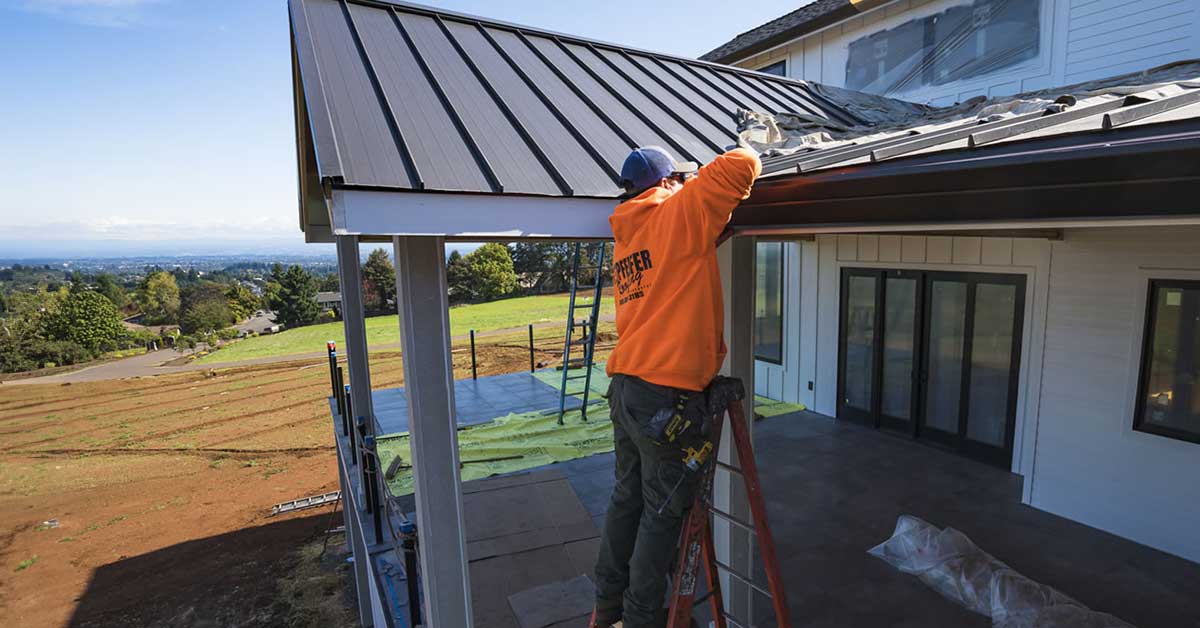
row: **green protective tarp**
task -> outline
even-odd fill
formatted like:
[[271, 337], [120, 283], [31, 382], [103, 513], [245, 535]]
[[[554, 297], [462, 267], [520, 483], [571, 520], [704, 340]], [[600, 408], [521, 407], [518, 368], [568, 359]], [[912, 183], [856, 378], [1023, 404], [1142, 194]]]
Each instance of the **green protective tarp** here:
[[[596, 403], [589, 404], [589, 415], [596, 418], [587, 422], [582, 421], [578, 410], [566, 412], [563, 426], [557, 425], [557, 409], [503, 416], [488, 423], [460, 429], [458, 435], [462, 481], [513, 472], [610, 451], [614, 448], [611, 424], [608, 419], [609, 407], [602, 398]], [[378, 450], [383, 467], [390, 465], [396, 456], [400, 456], [405, 464], [411, 464], [408, 433], [380, 437]], [[412, 469], [402, 469], [387, 482], [390, 493], [397, 496], [413, 493]], [[520, 455], [515, 459], [476, 462], [471, 461]]]
[[[588, 414], [591, 420], [583, 421], [578, 410], [567, 410], [562, 427], [557, 424], [557, 408], [507, 415], [486, 423], [460, 429], [458, 434], [461, 468], [461, 480], [465, 481], [524, 470], [545, 465], [612, 451], [614, 447], [607, 400], [601, 396], [606, 392], [610, 381], [605, 372], [605, 364], [599, 363], [593, 366]], [[411, 464], [408, 433], [399, 433], [380, 437], [377, 445], [382, 467], [386, 469], [398, 455], [405, 464]], [[765, 418], [803, 410], [804, 405], [782, 402], [755, 396], [755, 412]], [[411, 468], [401, 468], [392, 479], [386, 480], [389, 491], [396, 496], [410, 494], [414, 491]], [[534, 377], [556, 389], [560, 389], [562, 373], [556, 370], [544, 370], [533, 373]], [[569, 380], [567, 388], [569, 395], [582, 393], [584, 380]], [[571, 377], [584, 374], [581, 369], [572, 369]]]

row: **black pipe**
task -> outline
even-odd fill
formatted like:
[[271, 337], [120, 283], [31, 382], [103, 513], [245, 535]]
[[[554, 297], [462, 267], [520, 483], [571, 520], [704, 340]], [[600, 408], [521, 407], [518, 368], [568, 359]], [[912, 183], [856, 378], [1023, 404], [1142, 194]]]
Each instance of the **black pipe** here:
[[418, 541], [416, 526], [410, 521], [406, 520], [401, 523], [400, 529], [402, 538], [401, 545], [404, 556], [404, 564], [411, 626], [419, 626], [422, 622], [421, 605], [422, 601], [420, 597], [417, 553], [417, 545]]
[[476, 361], [475, 338], [475, 330], [471, 329], [470, 332], [470, 346], [471, 350], [472, 372], [472, 376], [473, 380], [477, 380], [477, 366]]
[[332, 397], [336, 397], [338, 387], [336, 379], [336, 363], [337, 359], [336, 344], [331, 341], [327, 343], [327, 351], [329, 362]]
[[364, 417], [360, 416], [356, 418], [356, 424], [362, 446], [355, 452], [357, 456], [361, 458], [362, 465], [360, 469], [360, 480], [363, 484], [364, 489], [365, 505], [368, 513], [374, 512], [374, 499], [370, 477], [370, 469], [369, 471], [370, 458], [367, 452], [367, 446], [369, 437], [366, 431], [366, 423]]
[[529, 348], [530, 366], [531, 373], [535, 371], [536, 367], [534, 347], [534, 337], [533, 324], [529, 324], [528, 328]]
[[378, 483], [377, 462], [377, 453], [374, 436], [368, 435], [364, 436], [365, 452], [364, 459], [366, 467], [366, 479], [369, 483], [368, 490], [370, 507], [373, 517], [375, 543], [380, 545], [383, 541], [382, 530], [382, 510], [380, 499], [380, 487]]
[[345, 405], [345, 400], [343, 392], [343, 371], [341, 367], [337, 367], [335, 378], [336, 385], [335, 386], [334, 395], [338, 414], [345, 423], [346, 418]]

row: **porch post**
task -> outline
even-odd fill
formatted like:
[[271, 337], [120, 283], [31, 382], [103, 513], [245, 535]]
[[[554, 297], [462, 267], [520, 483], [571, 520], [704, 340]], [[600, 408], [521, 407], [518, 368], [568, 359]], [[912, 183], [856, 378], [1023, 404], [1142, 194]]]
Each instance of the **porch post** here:
[[[742, 406], [748, 422], [748, 432], [752, 433], [754, 376], [753, 339], [755, 276], [755, 239], [750, 236], [735, 236], [725, 241], [717, 250], [724, 300], [724, 335], [728, 352], [720, 374], [742, 379], [747, 393]], [[744, 530], [717, 517], [713, 517], [714, 538], [717, 554], [722, 561], [744, 574], [754, 574], [756, 570], [753, 563], [754, 539]], [[745, 521], [750, 519], [749, 507], [742, 477], [718, 467], [714, 483], [714, 506]], [[753, 590], [722, 572], [721, 583], [727, 610], [737, 619], [752, 625], [755, 621], [752, 611]], [[732, 441], [732, 429], [724, 429], [722, 433], [718, 460], [735, 467], [739, 465]]]
[[337, 236], [336, 242], [340, 276], [345, 342], [351, 389], [351, 406], [355, 415], [366, 417], [368, 434], [375, 434], [375, 428], [371, 390], [368, 350], [366, 338], [359, 251], [357, 236]]
[[[368, 418], [368, 423], [373, 423], [368, 362], [365, 337], [364, 316], [362, 304], [358, 246], [357, 236], [336, 236], [336, 244], [344, 335], [346, 341], [341, 349], [346, 356], [351, 388], [351, 407], [354, 413]], [[352, 549], [354, 556], [354, 567], [360, 624], [368, 627], [374, 624], [370, 594], [370, 572], [368, 568], [369, 558], [365, 551], [361, 556], [358, 549], [368, 547], [357, 514], [344, 510], [348, 548]], [[348, 496], [352, 486], [344, 475], [340, 474], [342, 494]], [[362, 504], [358, 498], [347, 498], [342, 501], [347, 504]], [[357, 452], [348, 452], [352, 460], [357, 456]], [[352, 430], [355, 417], [349, 417]], [[350, 469], [349, 461], [345, 461], [345, 469]]]
[[397, 295], [404, 379], [409, 411], [410, 446], [412, 458], [420, 559], [426, 625], [469, 628], [473, 625], [456, 427], [445, 265], [444, 238], [431, 236], [394, 236]]

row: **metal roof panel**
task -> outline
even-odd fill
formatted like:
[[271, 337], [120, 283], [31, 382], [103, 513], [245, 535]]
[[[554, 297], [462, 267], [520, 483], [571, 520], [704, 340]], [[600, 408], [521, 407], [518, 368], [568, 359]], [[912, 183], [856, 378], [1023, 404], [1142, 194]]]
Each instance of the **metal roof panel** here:
[[[318, 180], [340, 187], [549, 196], [618, 197], [619, 166], [632, 146], [659, 144], [683, 159], [707, 162], [733, 142], [736, 109], [762, 110], [765, 102], [775, 111], [809, 111], [833, 120], [854, 119], [852, 114], [814, 94], [806, 83], [698, 61], [683, 59], [391, 0], [290, 0], [298, 77], [294, 86], [310, 104], [307, 115], [297, 119], [297, 131], [319, 159], [302, 164], [302, 187]], [[304, 193], [302, 203], [319, 203], [320, 194]]]

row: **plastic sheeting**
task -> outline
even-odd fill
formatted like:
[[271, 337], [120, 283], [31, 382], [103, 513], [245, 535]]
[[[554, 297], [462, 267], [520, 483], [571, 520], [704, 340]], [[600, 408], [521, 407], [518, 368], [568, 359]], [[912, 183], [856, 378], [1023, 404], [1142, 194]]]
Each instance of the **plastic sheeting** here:
[[916, 517], [904, 515], [898, 519], [893, 536], [868, 552], [906, 573], [913, 574], [943, 596], [975, 612], [992, 618], [994, 628], [1134, 628], [1131, 625], [1111, 615], [1094, 611], [1055, 589], [1027, 578], [979, 548], [964, 534], [952, 528], [941, 529]]

